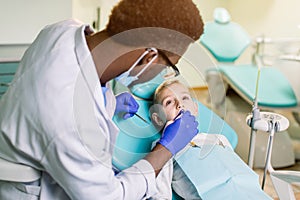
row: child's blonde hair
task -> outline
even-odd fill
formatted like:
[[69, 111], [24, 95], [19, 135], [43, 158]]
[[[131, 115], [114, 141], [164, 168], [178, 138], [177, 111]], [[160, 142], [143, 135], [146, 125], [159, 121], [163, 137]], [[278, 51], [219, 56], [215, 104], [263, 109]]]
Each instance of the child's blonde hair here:
[[176, 84], [182, 84], [179, 80], [175, 79], [171, 79], [173, 80], [168, 80], [164, 82], [156, 88], [155, 92], [153, 96], [153, 104], [159, 104], [162, 102], [159, 102], [158, 98], [160, 94], [163, 90], [167, 88], [171, 85]]

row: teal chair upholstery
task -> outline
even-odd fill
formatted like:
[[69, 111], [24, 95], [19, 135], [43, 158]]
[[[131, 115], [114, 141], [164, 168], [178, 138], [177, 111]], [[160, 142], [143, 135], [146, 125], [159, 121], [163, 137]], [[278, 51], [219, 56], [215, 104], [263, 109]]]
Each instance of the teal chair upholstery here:
[[[151, 105], [151, 101], [141, 100], [137, 100], [139, 106], [138, 114], [144, 118], [148, 123], [145, 122], [136, 116], [133, 117], [126, 120], [122, 119], [121, 117], [116, 115], [113, 119], [116, 124], [120, 130], [116, 142], [114, 149], [112, 162], [115, 167], [119, 170], [125, 169], [144, 157], [152, 148], [160, 137], [160, 133], [156, 130], [154, 126], [151, 122], [149, 115], [149, 108]], [[198, 128], [199, 132], [210, 133], [216, 133], [224, 135], [229, 141], [233, 148], [235, 148], [237, 144], [238, 140], [237, 135], [233, 129], [223, 120], [217, 115], [201, 103], [197, 101], [198, 105], [198, 112], [199, 114], [197, 118], [199, 124]], [[178, 196], [173, 190], [172, 200], [178, 200], [182, 198]]]
[[[258, 92], [259, 92], [258, 99], [258, 105], [262, 107], [271, 108], [291, 108], [297, 106], [297, 99], [293, 90], [288, 80], [277, 68], [267, 67], [262, 67], [261, 69], [260, 76]], [[256, 82], [258, 71], [258, 67], [251, 65], [246, 65], [232, 66], [220, 65], [219, 68], [226, 80], [232, 88], [240, 92], [238, 93], [251, 104], [253, 101], [255, 96]]]
[[7, 90], [10, 83], [11, 82], [18, 67], [19, 62], [0, 62], [0, 98], [6, 91]]
[[[257, 73], [257, 67], [253, 63], [236, 65], [232, 62], [236, 61], [249, 45], [251, 40], [246, 31], [237, 23], [229, 21], [230, 17], [228, 13], [225, 9], [218, 8], [214, 10], [215, 20], [207, 23], [204, 28], [204, 34], [201, 36], [200, 41], [220, 64], [217, 66], [217, 70], [221, 72], [227, 83], [248, 102], [252, 103], [255, 94], [255, 90]], [[292, 87], [286, 77], [277, 69], [264, 67], [261, 74], [258, 104], [261, 106], [275, 108], [282, 108], [293, 107], [297, 105], [297, 100], [292, 88]], [[228, 21], [220, 20], [220, 16], [227, 16]]]
[[[136, 116], [125, 120], [118, 116], [115, 116], [113, 120], [120, 129], [119, 134], [117, 138], [113, 155], [113, 165], [120, 170], [125, 169], [144, 157], [152, 148], [160, 137], [160, 133], [159, 133], [151, 122], [149, 115], [149, 107], [151, 106], [151, 102], [144, 100], [137, 100], [140, 106], [140, 107], [137, 113], [149, 122], [146, 123]], [[236, 147], [238, 140], [237, 135], [233, 129], [223, 120], [217, 115], [205, 106], [202, 103], [198, 102], [198, 112], [199, 114], [197, 118], [199, 124], [198, 128], [199, 132], [217, 134], [221, 134], [225, 136], [228, 140], [234, 149]]]
[[[210, 91], [213, 108], [221, 108], [225, 109], [226, 116], [223, 117], [234, 127], [240, 139], [235, 151], [245, 160], [249, 159], [248, 150], [248, 144], [251, 143], [249, 133], [249, 126], [241, 122], [251, 110], [251, 106], [255, 97], [258, 72], [257, 65], [251, 62], [244, 64], [236, 64], [234, 63], [250, 44], [250, 38], [245, 30], [239, 25], [228, 20], [223, 23], [218, 18], [218, 13], [221, 15], [229, 15], [225, 9], [215, 9], [215, 20], [207, 23], [204, 28], [204, 34], [200, 39], [201, 44], [205, 47], [218, 62], [217, 68], [212, 68], [206, 72], [207, 83]], [[288, 79], [289, 77], [283, 74], [279, 68], [264, 66], [260, 60], [254, 60], [259, 63], [261, 68], [260, 75], [257, 100], [258, 106], [262, 109], [272, 110], [290, 108], [288, 109], [296, 108], [298, 100], [292, 86]], [[275, 167], [285, 167], [295, 163], [293, 146], [290, 138], [286, 131], [277, 134], [275, 140], [276, 148], [274, 148], [272, 162]], [[265, 162], [265, 148], [261, 145], [268, 144], [263, 134], [257, 134], [256, 141], [254, 167], [263, 167]], [[261, 49], [257, 46], [254, 59], [262, 56], [260, 51]], [[236, 93], [230, 93], [227, 88], [231, 88]], [[230, 106], [225, 106], [225, 98], [228, 105]], [[236, 98], [238, 94], [242, 98]], [[218, 81], [214, 81], [216, 76]], [[249, 104], [244, 104], [243, 100]], [[259, 39], [256, 44], [259, 45]]]
[[244, 51], [249, 45], [251, 41], [249, 36], [245, 30], [238, 24], [230, 21], [230, 17], [228, 12], [224, 9], [220, 8], [216, 8], [214, 12], [214, 17], [215, 17], [214, 21], [207, 22], [204, 27], [204, 33], [200, 39], [201, 44], [215, 57], [217, 61], [222, 62], [234, 62]]

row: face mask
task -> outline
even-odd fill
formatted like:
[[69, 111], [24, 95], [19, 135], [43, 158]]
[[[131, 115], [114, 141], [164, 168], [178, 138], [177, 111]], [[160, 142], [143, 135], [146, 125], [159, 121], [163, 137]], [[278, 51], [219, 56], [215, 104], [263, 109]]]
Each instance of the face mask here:
[[[153, 62], [157, 57], [158, 56], [157, 51], [158, 53], [157, 49], [153, 48], [148, 48], [136, 61], [130, 68], [130, 69], [123, 73], [114, 79], [117, 81], [127, 87], [134, 81], [138, 80], [138, 78]], [[132, 71], [134, 67], [136, 67], [139, 62], [149, 53], [152, 51], [154, 51], [156, 54], [139, 73], [134, 76], [130, 76], [130, 72]]]
[[128, 71], [125, 72], [114, 79], [123, 85], [127, 87], [134, 81], [138, 79], [136, 76], [130, 76], [130, 72]]
[[154, 93], [156, 89], [161, 83], [165, 81], [165, 77], [166, 71], [162, 70], [164, 71], [161, 72], [152, 79], [144, 83], [136, 84], [129, 88], [132, 93], [136, 96], [143, 99], [152, 99]]

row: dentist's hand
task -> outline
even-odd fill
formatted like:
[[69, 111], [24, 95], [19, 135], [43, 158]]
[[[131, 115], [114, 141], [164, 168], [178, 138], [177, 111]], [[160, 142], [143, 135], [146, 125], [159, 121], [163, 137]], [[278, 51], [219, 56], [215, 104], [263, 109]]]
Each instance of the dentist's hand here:
[[138, 104], [131, 94], [127, 92], [125, 92], [116, 96], [116, 105], [115, 114], [120, 114], [118, 113], [124, 114], [123, 117], [123, 119], [127, 119], [133, 116], [138, 110], [139, 106]]
[[188, 111], [183, 111], [183, 112], [180, 117], [179, 116], [176, 120], [176, 117], [174, 122], [166, 126], [164, 130], [161, 138], [159, 141], [159, 143], [169, 150], [172, 154], [173, 155], [175, 154], [184, 148], [193, 138], [198, 132], [198, 123], [193, 115]]

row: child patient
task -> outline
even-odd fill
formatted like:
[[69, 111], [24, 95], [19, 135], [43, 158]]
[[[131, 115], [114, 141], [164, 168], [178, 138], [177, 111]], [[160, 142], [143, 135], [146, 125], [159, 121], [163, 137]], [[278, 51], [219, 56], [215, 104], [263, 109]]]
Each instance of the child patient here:
[[[174, 159], [174, 165], [170, 164], [164, 167], [164, 173], [169, 174], [173, 172], [172, 187], [175, 192], [184, 199], [211, 199], [215, 200], [222, 199], [234, 200], [239, 199], [271, 199], [262, 191], [258, 182], [258, 177], [234, 152], [225, 136], [218, 134], [211, 134], [199, 133], [186, 148], [181, 151]], [[156, 127], [161, 130], [175, 119], [180, 116], [181, 111], [189, 111], [196, 116], [198, 115], [198, 104], [193, 99], [187, 87], [177, 80], [174, 80], [165, 82], [157, 88], [154, 96], [153, 105], [150, 110], [151, 118]], [[161, 183], [158, 180], [157, 186], [159, 189]], [[161, 180], [167, 182], [171, 180]], [[171, 190], [171, 185], [169, 189]]]

